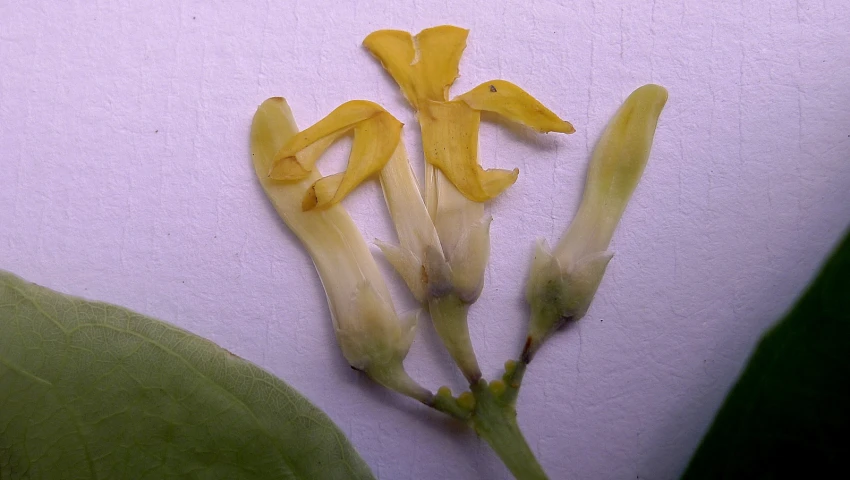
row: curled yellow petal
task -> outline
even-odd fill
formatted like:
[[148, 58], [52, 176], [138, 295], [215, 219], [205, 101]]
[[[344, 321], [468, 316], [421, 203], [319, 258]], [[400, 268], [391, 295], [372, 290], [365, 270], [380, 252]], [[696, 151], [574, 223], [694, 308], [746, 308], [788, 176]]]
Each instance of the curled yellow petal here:
[[274, 159], [268, 173], [269, 179], [291, 182], [297, 182], [308, 177], [318, 159], [330, 146], [336, 140], [346, 133], [344, 129], [333, 134], [323, 138], [311, 144], [299, 151], [296, 155], [280, 158], [276, 155], [272, 158]]
[[458, 76], [458, 66], [465, 47], [468, 30], [447, 25], [425, 29], [414, 37], [407, 32], [395, 30], [381, 30], [368, 35], [364, 41], [364, 45], [381, 63], [399, 85], [408, 101], [415, 109], [420, 110], [426, 101], [448, 101], [448, 89]]
[[574, 133], [575, 129], [570, 123], [563, 120], [533, 97], [515, 84], [502, 80], [494, 80], [482, 84], [455, 99], [464, 102], [475, 110], [492, 112], [500, 115], [511, 121], [519, 123], [540, 132]]
[[478, 163], [478, 139], [480, 120], [480, 113], [461, 101], [429, 102], [419, 117], [422, 133], [426, 161], [440, 169], [465, 197], [476, 202], [481, 202], [494, 198], [516, 181], [518, 169], [511, 170], [495, 169], [484, 170]]
[[352, 130], [354, 137], [346, 171], [317, 181], [306, 193], [301, 207], [306, 211], [315, 208], [325, 208], [340, 201], [367, 178], [380, 171], [389, 159], [399, 142], [403, 124], [381, 107], [373, 102], [359, 100], [345, 103], [314, 125], [295, 135], [278, 151], [269, 172], [269, 177], [274, 180], [299, 181], [307, 177], [312, 170], [317, 160], [335, 140]]
[[[344, 103], [314, 125], [300, 132], [291, 138], [276, 154], [269, 175], [274, 180], [296, 181], [306, 177], [306, 172], [311, 171], [320, 155], [336, 140], [344, 134], [355, 128], [355, 126], [376, 116], [387, 113], [381, 106], [372, 102], [360, 100], [355, 100]], [[297, 158], [298, 153], [307, 153], [308, 155]]]
[[273, 163], [269, 171], [268, 176], [272, 179], [286, 181], [299, 181], [307, 177], [312, 169], [313, 165], [308, 163], [309, 168], [305, 168], [302, 162], [295, 156], [289, 156], [281, 159]]
[[326, 206], [330, 203], [338, 189], [344, 177], [344, 173], [342, 172], [321, 178], [312, 184], [305, 193], [302, 202], [302, 211], [308, 211], [318, 207], [320, 205]]
[[371, 176], [379, 172], [389, 160], [401, 140], [401, 129], [404, 125], [387, 112], [383, 112], [357, 125], [354, 129], [354, 138], [347, 168], [341, 181], [333, 197], [327, 201], [318, 203], [317, 208], [322, 208], [340, 201], [362, 182]]

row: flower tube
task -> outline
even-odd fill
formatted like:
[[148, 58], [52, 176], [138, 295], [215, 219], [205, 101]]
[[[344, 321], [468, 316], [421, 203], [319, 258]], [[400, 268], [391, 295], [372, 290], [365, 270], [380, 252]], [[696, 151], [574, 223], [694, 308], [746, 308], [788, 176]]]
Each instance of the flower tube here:
[[[431, 393], [412, 380], [405, 371], [402, 363], [414, 338], [416, 322], [415, 315], [399, 319], [392, 304], [388, 289], [362, 236], [342, 206], [334, 204], [321, 209], [304, 210], [302, 204], [321, 176], [310, 164], [297, 180], [281, 181], [268, 176], [281, 149], [296, 136], [297, 128], [291, 112], [283, 98], [271, 98], [262, 103], [255, 114], [251, 131], [251, 152], [256, 174], [264, 190], [280, 216], [309, 252], [324, 285], [337, 339], [344, 356], [352, 367], [363, 371], [380, 384], [426, 403], [432, 398]], [[313, 142], [294, 157], [300, 165], [313, 161], [330, 143]]]

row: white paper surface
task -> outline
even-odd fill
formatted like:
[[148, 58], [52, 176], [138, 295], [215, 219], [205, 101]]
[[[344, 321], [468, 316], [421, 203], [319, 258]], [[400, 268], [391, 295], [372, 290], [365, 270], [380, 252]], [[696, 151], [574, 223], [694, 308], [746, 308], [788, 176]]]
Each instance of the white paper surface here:
[[[653, 81], [670, 90], [649, 165], [613, 241], [614, 258], [588, 316], [574, 329], [548, 343], [533, 362], [519, 400], [519, 420], [534, 451], [552, 478], [666, 479], [680, 474], [760, 334], [791, 304], [850, 222], [850, 12], [841, 1], [655, 2], [448, 1], [120, 2], [0, 2], [0, 267], [60, 291], [120, 304], [189, 329], [270, 370], [309, 397], [339, 424], [380, 479], [459, 478], [510, 478], [496, 456], [472, 433], [409, 400], [383, 391], [347, 366], [335, 343], [321, 286], [308, 256], [274, 213], [254, 177], [248, 150], [248, 131], [255, 108], [268, 96], [286, 96], [302, 128], [311, 124], [345, 101], [359, 98], [380, 102], [407, 125], [404, 137], [421, 173], [421, 144], [413, 116], [392, 80], [360, 44], [368, 33], [386, 27], [417, 31], [446, 22], [471, 29], [454, 94], [496, 77], [515, 82], [576, 126], [576, 135], [540, 135], [489, 124], [482, 128], [481, 155], [485, 167], [521, 168], [519, 181], [492, 205], [492, 254], [483, 295], [471, 311], [471, 335], [486, 377], [493, 377], [519, 349], [528, 312], [522, 294], [534, 240], [542, 236], [554, 244], [576, 210], [590, 149], [618, 105], [634, 88]], [[406, 364], [412, 375], [431, 389], [447, 383], [457, 392], [464, 383], [446, 356], [426, 318]], [[377, 183], [371, 182], [345, 202], [367, 239], [395, 240]], [[401, 311], [414, 305], [401, 283], [379, 257]], [[340, 143], [319, 166], [325, 174], [343, 167], [349, 145]]]

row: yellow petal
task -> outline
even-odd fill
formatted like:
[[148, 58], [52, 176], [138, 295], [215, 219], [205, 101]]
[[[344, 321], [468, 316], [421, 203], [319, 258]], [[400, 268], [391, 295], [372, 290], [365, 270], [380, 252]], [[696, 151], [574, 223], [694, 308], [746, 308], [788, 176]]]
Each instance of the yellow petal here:
[[449, 180], [468, 199], [478, 202], [482, 202], [494, 198], [516, 181], [518, 169], [511, 170], [494, 169], [484, 170], [478, 163], [478, 139], [480, 120], [480, 113], [461, 101], [429, 102], [419, 117], [426, 161], [441, 170]]
[[344, 172], [342, 172], [321, 178], [312, 184], [305, 193], [302, 202], [302, 211], [306, 212], [315, 208], [320, 204], [327, 205], [332, 199], [339, 187], [344, 177]]
[[312, 164], [309, 169], [304, 167], [295, 156], [288, 157], [283, 158], [273, 163], [268, 175], [271, 178], [275, 180], [288, 181], [299, 181], [307, 177], [312, 169]]
[[448, 90], [459, 75], [459, 67], [460, 59], [465, 49], [468, 30], [452, 26], [438, 26], [421, 31], [416, 37], [415, 41], [419, 49], [419, 66], [425, 87], [424, 91], [428, 93], [428, 99], [448, 101]]
[[364, 41], [364, 46], [379, 59], [384, 67], [400, 86], [406, 98], [416, 110], [421, 110], [426, 101], [446, 101], [448, 97], [448, 89], [458, 76], [458, 67], [466, 42], [468, 30], [452, 26], [439, 26], [423, 30], [413, 38], [408, 32], [396, 30], [380, 30], [369, 35]]
[[315, 208], [325, 208], [340, 201], [367, 178], [381, 170], [400, 142], [402, 124], [379, 105], [366, 101], [350, 101], [339, 107], [314, 125], [292, 137], [277, 153], [269, 172], [269, 177], [274, 180], [299, 181], [307, 177], [313, 169], [317, 160], [332, 143], [348, 131], [353, 130], [354, 138], [346, 172], [316, 181], [308, 190], [301, 205], [305, 211]]
[[368, 35], [364, 41], [364, 45], [380, 62], [401, 88], [404, 95], [411, 104], [415, 106], [417, 98], [415, 72], [412, 66], [416, 55], [413, 37], [408, 32], [397, 30], [380, 30]]
[[[357, 124], [387, 112], [381, 106], [371, 102], [360, 100], [346, 102], [314, 125], [293, 136], [277, 153], [269, 173], [270, 178], [277, 180], [296, 181], [305, 178], [308, 172], [312, 170], [316, 161], [327, 148], [338, 138], [354, 128]], [[296, 157], [300, 154], [301, 158]]]
[[334, 134], [323, 138], [306, 147], [294, 156], [279, 158], [275, 155], [278, 160], [273, 162], [268, 174], [270, 179], [292, 182], [296, 182], [302, 180], [307, 177], [314, 168], [317, 160], [330, 146], [330, 145], [347, 132], [343, 129]]
[[575, 129], [570, 123], [561, 119], [554, 113], [529, 94], [514, 84], [503, 80], [494, 80], [482, 84], [455, 99], [464, 102], [476, 110], [496, 113], [512, 121], [522, 124], [540, 132], [574, 133]]
[[389, 160], [401, 140], [401, 129], [403, 124], [388, 113], [384, 112], [366, 121], [359, 123], [354, 130], [354, 138], [347, 168], [345, 174], [332, 199], [324, 203], [320, 201], [317, 207], [322, 208], [328, 205], [339, 202], [361, 183], [371, 176], [379, 172]]
[[354, 127], [354, 138], [347, 168], [344, 172], [325, 177], [315, 182], [305, 195], [302, 207], [305, 211], [315, 208], [323, 209], [338, 203], [354, 190], [359, 184], [382, 169], [392, 155], [400, 141], [402, 124], [388, 113], [384, 112], [361, 122]]

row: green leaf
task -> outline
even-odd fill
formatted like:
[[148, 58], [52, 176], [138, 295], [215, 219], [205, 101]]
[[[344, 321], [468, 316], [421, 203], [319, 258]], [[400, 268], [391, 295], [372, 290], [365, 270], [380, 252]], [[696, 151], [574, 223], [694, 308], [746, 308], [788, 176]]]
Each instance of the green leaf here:
[[738, 382], [731, 391], [685, 473], [683, 479], [760, 478], [839, 478], [850, 455], [850, 234], [833, 254], [802, 298], [786, 317], [765, 335]]
[[332, 421], [293, 389], [265, 371], [206, 340], [175, 327], [119, 307], [62, 295], [0, 270], [0, 479], [165, 479], [172, 478], [225, 479], [373, 479], [367, 466]]

